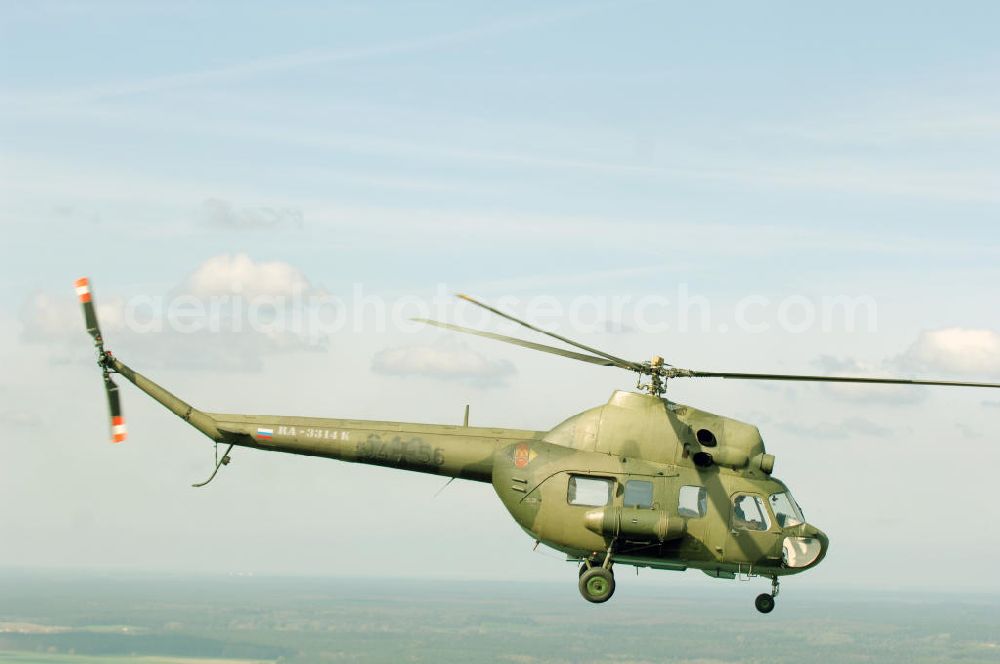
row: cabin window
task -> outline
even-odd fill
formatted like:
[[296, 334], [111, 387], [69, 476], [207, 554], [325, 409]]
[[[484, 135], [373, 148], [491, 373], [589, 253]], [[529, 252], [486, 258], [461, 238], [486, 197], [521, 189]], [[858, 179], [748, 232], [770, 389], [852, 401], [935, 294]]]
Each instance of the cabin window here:
[[733, 502], [733, 528], [754, 531], [767, 531], [771, 527], [769, 514], [762, 498], [755, 495], [742, 494], [736, 497]]
[[678, 512], [679, 516], [687, 518], [699, 518], [704, 517], [707, 513], [707, 493], [705, 488], [701, 486], [686, 485], [680, 488], [678, 506]]
[[611, 501], [612, 491], [614, 480], [606, 478], [572, 475], [569, 479], [567, 501], [572, 505], [599, 507], [608, 505]]
[[652, 508], [653, 504], [653, 483], [649, 481], [639, 480], [628, 480], [625, 485], [624, 494], [624, 507]]
[[774, 494], [770, 496], [769, 501], [776, 520], [779, 527], [783, 528], [795, 526], [804, 523], [804, 518], [797, 504], [788, 492]]

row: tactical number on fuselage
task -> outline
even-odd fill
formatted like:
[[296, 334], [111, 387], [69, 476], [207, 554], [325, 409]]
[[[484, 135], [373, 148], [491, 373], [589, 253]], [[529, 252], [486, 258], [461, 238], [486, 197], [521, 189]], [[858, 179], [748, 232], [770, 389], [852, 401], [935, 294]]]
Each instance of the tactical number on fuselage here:
[[421, 439], [416, 437], [404, 440], [398, 435], [389, 440], [384, 440], [377, 434], [370, 434], [366, 440], [357, 444], [356, 450], [359, 460], [407, 464], [408, 465], [426, 465], [439, 466], [443, 465], [445, 460], [442, 448], [435, 448]]

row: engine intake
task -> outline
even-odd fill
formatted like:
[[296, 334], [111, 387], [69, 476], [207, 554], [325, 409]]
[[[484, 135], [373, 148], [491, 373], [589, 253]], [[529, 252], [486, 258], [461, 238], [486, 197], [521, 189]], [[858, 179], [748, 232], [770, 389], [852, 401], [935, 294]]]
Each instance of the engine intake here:
[[773, 471], [775, 460], [774, 455], [763, 453], [758, 454], [751, 458], [748, 454], [723, 447], [712, 451], [700, 451], [692, 454], [692, 461], [698, 468], [708, 468], [714, 465], [722, 466], [737, 470], [748, 466], [752, 469], [758, 469], [769, 476]]

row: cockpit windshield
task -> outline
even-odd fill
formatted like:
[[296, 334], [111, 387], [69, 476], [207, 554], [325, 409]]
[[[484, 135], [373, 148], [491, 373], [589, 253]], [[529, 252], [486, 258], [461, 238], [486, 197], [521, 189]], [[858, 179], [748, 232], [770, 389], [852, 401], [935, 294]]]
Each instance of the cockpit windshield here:
[[771, 494], [769, 501], [779, 527], [789, 527], [799, 525], [804, 523], [804, 518], [800, 509], [789, 492]]

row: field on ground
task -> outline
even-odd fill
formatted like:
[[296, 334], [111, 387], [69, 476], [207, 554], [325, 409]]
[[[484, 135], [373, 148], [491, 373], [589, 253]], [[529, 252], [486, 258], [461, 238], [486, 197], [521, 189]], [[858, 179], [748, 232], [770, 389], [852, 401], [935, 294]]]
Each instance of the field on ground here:
[[985, 596], [854, 596], [845, 594], [808, 598], [783, 593], [773, 615], [758, 616], [747, 601], [734, 602], [732, 593], [704, 592], [665, 597], [649, 592], [631, 592], [600, 606], [586, 605], [571, 588], [538, 584], [282, 578], [74, 574], [6, 571], [0, 574], [0, 664], [88, 664], [126, 662], [153, 664], [248, 664], [252, 662], [432, 662], [640, 662], [718, 663], [723, 662], [904, 662], [908, 664], [953, 661], [969, 664], [1000, 661], [1000, 598]]

